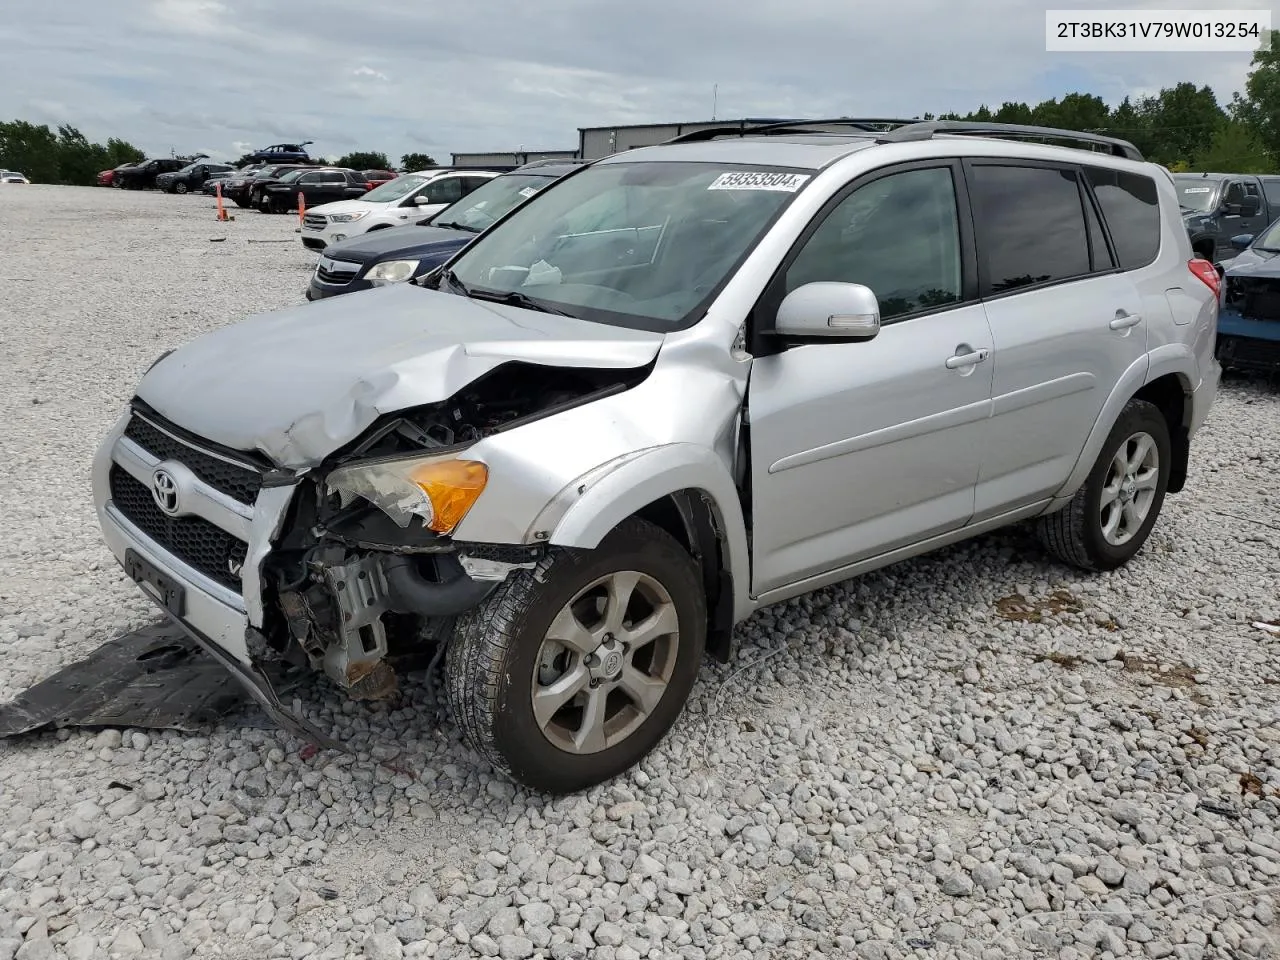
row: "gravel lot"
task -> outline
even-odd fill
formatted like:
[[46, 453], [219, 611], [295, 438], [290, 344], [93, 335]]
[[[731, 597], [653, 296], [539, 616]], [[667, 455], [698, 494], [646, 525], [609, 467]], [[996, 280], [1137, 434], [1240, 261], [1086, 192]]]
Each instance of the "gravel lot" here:
[[[740, 628], [740, 659], [728, 667], [708, 664], [688, 711], [663, 746], [625, 779], [557, 802], [515, 790], [479, 767], [438, 704], [438, 686], [422, 677], [392, 711], [351, 704], [320, 683], [306, 693], [312, 711], [354, 745], [353, 757], [307, 756], [259, 715], [248, 711], [199, 736], [153, 731], [62, 731], [0, 744], [0, 959], [245, 957], [764, 958], [1279, 957], [1280, 639], [1253, 624], [1280, 620], [1280, 388], [1231, 379], [1197, 445], [1187, 493], [1170, 499], [1146, 551], [1124, 572], [1092, 578], [1050, 564], [1021, 530], [992, 536], [764, 611]], [[0, 699], [6, 699], [119, 632], [154, 619], [100, 542], [87, 488], [91, 455], [143, 370], [163, 349], [254, 312], [300, 302], [310, 264], [289, 219], [236, 210], [237, 221], [220, 225], [207, 198], [37, 186], [0, 189], [1, 376]]]

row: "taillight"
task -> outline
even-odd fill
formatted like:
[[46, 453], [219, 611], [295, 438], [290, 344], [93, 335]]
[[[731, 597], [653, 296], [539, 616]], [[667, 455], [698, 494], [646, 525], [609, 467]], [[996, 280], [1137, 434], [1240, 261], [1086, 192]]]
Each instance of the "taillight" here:
[[1201, 258], [1194, 258], [1188, 261], [1189, 271], [1208, 286], [1216, 297], [1220, 294], [1221, 278], [1213, 264], [1209, 261]]

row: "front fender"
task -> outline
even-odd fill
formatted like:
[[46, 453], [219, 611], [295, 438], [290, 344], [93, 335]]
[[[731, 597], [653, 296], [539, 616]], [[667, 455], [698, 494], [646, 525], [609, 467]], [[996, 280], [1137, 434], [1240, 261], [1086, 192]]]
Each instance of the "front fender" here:
[[608, 532], [652, 502], [680, 491], [697, 491], [709, 502], [723, 546], [724, 560], [733, 579], [735, 619], [741, 619], [749, 613], [749, 558], [745, 524], [738, 491], [727, 469], [714, 451], [693, 443], [672, 443], [635, 452], [606, 463], [574, 480], [545, 508], [534, 523], [534, 539], [569, 547], [596, 548]]

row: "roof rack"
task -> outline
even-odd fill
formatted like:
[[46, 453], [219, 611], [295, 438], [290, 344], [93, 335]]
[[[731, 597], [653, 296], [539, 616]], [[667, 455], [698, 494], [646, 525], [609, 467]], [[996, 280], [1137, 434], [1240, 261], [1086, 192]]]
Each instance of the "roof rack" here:
[[760, 135], [778, 135], [790, 133], [819, 132], [844, 132], [840, 130], [822, 130], [821, 128], [850, 128], [861, 133], [882, 132], [880, 128], [895, 125], [911, 125], [919, 121], [891, 118], [834, 118], [830, 119], [785, 121], [749, 124], [744, 121], [736, 125], [726, 125], [703, 129], [680, 135], [663, 143], [670, 144], [708, 141], [721, 137], [740, 137]]
[[933, 139], [935, 134], [953, 134], [1015, 139], [1065, 140], [1097, 146], [1105, 146], [1112, 155], [1138, 161], [1145, 160], [1140, 151], [1129, 141], [1092, 133], [1040, 126], [960, 121], [935, 121], [914, 122], [883, 133], [876, 139], [880, 144]]
[[985, 136], [1008, 139], [1069, 141], [1094, 147], [1104, 146], [1111, 155], [1139, 161], [1145, 160], [1140, 151], [1129, 141], [1092, 133], [1040, 126], [943, 120], [924, 121], [917, 119], [843, 117], [837, 118], [716, 127], [691, 132], [664, 142], [669, 144], [705, 141], [723, 137], [771, 136], [811, 132], [840, 133], [876, 133], [878, 143], [906, 142], [932, 139], [936, 134]]

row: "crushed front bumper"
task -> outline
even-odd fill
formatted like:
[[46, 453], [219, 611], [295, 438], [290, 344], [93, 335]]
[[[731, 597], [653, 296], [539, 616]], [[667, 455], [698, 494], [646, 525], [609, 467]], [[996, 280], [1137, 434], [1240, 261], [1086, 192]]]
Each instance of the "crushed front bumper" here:
[[[111, 429], [95, 456], [93, 471], [94, 501], [103, 537], [112, 554], [140, 588], [182, 631], [237, 677], [252, 697], [282, 726], [319, 745], [337, 746], [321, 733], [283, 708], [253, 651], [265, 647], [258, 632], [264, 623], [259, 570], [291, 500], [292, 486], [263, 486], [251, 506], [234, 500], [181, 461], [197, 462], [211, 454], [170, 433], [159, 432], [169, 450], [185, 452], [181, 459], [149, 450], [125, 434], [135, 411], [126, 411]], [[157, 537], [156, 530], [173, 531], [178, 523], [196, 523], [200, 545], [221, 534], [226, 542], [243, 544], [243, 561], [237, 574], [243, 586], [239, 593], [229, 586], [232, 573], [203, 568]], [[175, 511], [162, 525], [155, 524], [156, 513], [134, 494], [140, 485], [151, 494], [162, 471], [174, 485]], [[129, 500], [117, 502], [116, 491], [131, 491]]]

